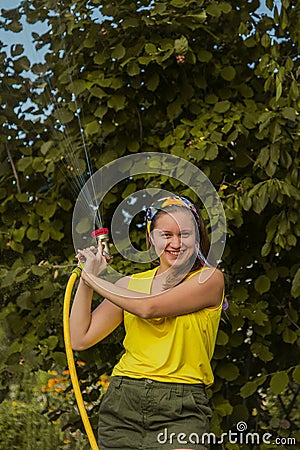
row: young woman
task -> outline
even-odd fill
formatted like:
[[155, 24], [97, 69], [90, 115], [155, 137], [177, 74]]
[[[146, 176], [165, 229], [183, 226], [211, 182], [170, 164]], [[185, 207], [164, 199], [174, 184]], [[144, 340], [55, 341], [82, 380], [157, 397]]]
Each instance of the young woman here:
[[[149, 251], [155, 251], [159, 258], [159, 266], [145, 272], [122, 278], [115, 285], [100, 277], [106, 265], [101, 246], [95, 256], [92, 247], [79, 251], [77, 257], [86, 261], [71, 310], [70, 323], [72, 345], [75, 350], [83, 350], [102, 340], [124, 320], [126, 334], [124, 341], [125, 352], [113, 370], [112, 379], [100, 407], [99, 424], [99, 449], [207, 449], [205, 434], [209, 432], [209, 420], [211, 416], [205, 389], [213, 383], [213, 375], [210, 363], [213, 353], [224, 297], [224, 282], [222, 272], [208, 265], [206, 259], [209, 248], [207, 234], [201, 217], [196, 208], [188, 199], [174, 195], [160, 200], [147, 210], [147, 240]], [[91, 313], [92, 291], [97, 292], [106, 299]]]

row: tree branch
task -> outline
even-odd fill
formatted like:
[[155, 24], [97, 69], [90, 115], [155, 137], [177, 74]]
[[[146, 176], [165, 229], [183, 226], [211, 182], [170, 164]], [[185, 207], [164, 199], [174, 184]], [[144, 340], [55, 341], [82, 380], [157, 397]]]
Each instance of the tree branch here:
[[16, 182], [18, 193], [21, 193], [21, 190], [18, 175], [15, 165], [13, 161], [11, 153], [9, 149], [6, 144], [6, 146], [7, 154], [9, 159]]

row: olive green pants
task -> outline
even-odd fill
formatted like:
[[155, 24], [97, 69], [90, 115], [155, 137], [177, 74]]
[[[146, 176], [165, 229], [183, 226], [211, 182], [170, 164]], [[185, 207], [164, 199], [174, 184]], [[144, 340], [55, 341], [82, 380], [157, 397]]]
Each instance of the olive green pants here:
[[211, 415], [211, 408], [209, 407], [204, 385], [200, 384], [190, 384], [159, 382], [148, 379], [135, 379], [117, 376], [112, 378], [108, 389], [100, 406], [99, 415], [98, 440], [99, 449], [140, 450], [186, 449], [201, 450], [209, 448], [204, 441], [202, 435], [209, 432], [209, 423]]

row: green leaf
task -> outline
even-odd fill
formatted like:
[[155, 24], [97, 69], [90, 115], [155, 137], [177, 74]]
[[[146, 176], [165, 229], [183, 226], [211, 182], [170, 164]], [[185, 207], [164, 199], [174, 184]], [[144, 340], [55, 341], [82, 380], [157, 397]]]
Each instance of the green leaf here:
[[147, 87], [150, 91], [155, 91], [159, 84], [160, 79], [158, 74], [155, 72], [150, 75], [150, 76], [146, 78], [145, 83]]
[[261, 43], [264, 48], [268, 48], [270, 45], [271, 44], [271, 40], [268, 34], [264, 33], [261, 39]]
[[140, 68], [136, 61], [130, 61], [126, 67], [127, 73], [131, 76], [135, 76], [140, 74]]
[[257, 325], [261, 326], [265, 326], [266, 322], [268, 322], [268, 318], [267, 314], [265, 314], [262, 310], [258, 309], [255, 312], [254, 317], [254, 321]]
[[221, 101], [215, 104], [213, 110], [213, 111], [217, 113], [222, 114], [226, 112], [230, 109], [231, 105], [231, 103], [227, 100], [223, 101]]
[[17, 242], [22, 242], [23, 239], [25, 234], [26, 228], [27, 227], [23, 226], [18, 229], [14, 229], [12, 235], [14, 241]]
[[24, 46], [21, 44], [15, 44], [17, 45], [13, 45], [11, 49], [11, 53], [12, 57], [19, 56], [24, 52]]
[[249, 382], [247, 382], [240, 390], [240, 394], [242, 398], [246, 398], [249, 397], [255, 393], [258, 387], [256, 382], [255, 384], [254, 380]]
[[23, 343], [17, 340], [16, 340], [9, 346], [7, 354], [10, 355], [14, 354], [15, 353], [20, 353], [22, 351], [23, 347]]
[[186, 53], [188, 49], [188, 41], [186, 37], [182, 35], [179, 39], [176, 39], [174, 45], [176, 53], [182, 55]]
[[172, 6], [179, 8], [184, 7], [185, 5], [185, 1], [183, 0], [171, 0], [171, 2], [170, 2]]
[[299, 95], [299, 90], [297, 82], [294, 78], [293, 80], [290, 87], [289, 94], [292, 99], [296, 101], [298, 99]]
[[45, 201], [40, 202], [42, 203], [37, 203], [36, 206], [36, 213], [40, 216], [46, 219], [47, 219], [51, 218], [54, 214], [56, 210], [57, 205], [54, 203], [50, 204], [45, 202]]
[[278, 79], [280, 78], [276, 78], [276, 101], [277, 103], [280, 98], [282, 94], [282, 82]]
[[[94, 114], [95, 116], [100, 118], [102, 119], [105, 115], [107, 113], [108, 109], [107, 105], [105, 105], [101, 104], [101, 106], [100, 104], [96, 110], [95, 110]], [[93, 134], [92, 132], [91, 134]]]
[[261, 250], [261, 255], [262, 257], [266, 257], [270, 252], [272, 248], [272, 247], [271, 243], [268, 242], [264, 244]]
[[271, 286], [271, 283], [269, 278], [265, 275], [260, 275], [255, 281], [254, 286], [256, 291], [260, 294], [262, 294], [269, 291]]
[[273, 393], [277, 395], [282, 393], [286, 388], [289, 381], [288, 373], [284, 371], [280, 371], [273, 375], [271, 379], [270, 386], [270, 387], [273, 392]]
[[232, 291], [232, 295], [235, 300], [239, 303], [242, 303], [249, 298], [249, 295], [248, 290], [245, 286], [239, 285], [235, 287], [234, 287]]
[[220, 17], [222, 12], [218, 4], [218, 3], [213, 1], [213, 2], [208, 5], [206, 9], [206, 13], [214, 17], [218, 18]]
[[238, 378], [239, 374], [239, 370], [237, 366], [235, 364], [228, 362], [230, 363], [221, 363], [221, 364], [217, 366], [216, 373], [222, 378], [228, 381], [232, 381]]
[[109, 56], [104, 52], [100, 52], [102, 53], [97, 53], [94, 57], [94, 63], [97, 65], [102, 66], [109, 58]]
[[89, 89], [90, 93], [95, 97], [101, 99], [105, 97], [107, 97], [107, 93], [101, 88], [98, 86], [94, 86]]
[[160, 144], [160, 148], [167, 148], [173, 145], [175, 141], [173, 135], [169, 134], [171, 135], [168, 135], [162, 140]]
[[75, 114], [68, 109], [64, 108], [57, 108], [54, 112], [54, 116], [61, 124], [65, 124], [70, 123], [73, 119]]
[[31, 268], [32, 274], [40, 277], [44, 276], [48, 270], [45, 266], [33, 265]]
[[172, 120], [178, 116], [182, 111], [182, 103], [180, 98], [177, 98], [174, 102], [170, 103], [167, 108], [167, 115], [170, 120]]
[[299, 268], [296, 273], [293, 279], [291, 291], [292, 296], [295, 298], [299, 297], [300, 295], [300, 268]]
[[216, 344], [222, 346], [227, 345], [228, 341], [229, 341], [229, 337], [228, 336], [223, 330], [219, 329], [217, 336]]
[[20, 243], [13, 241], [11, 241], [10, 244], [10, 248], [16, 252], [21, 253], [23, 253], [24, 249], [24, 246]]
[[236, 74], [236, 70], [232, 66], [229, 66], [222, 68], [220, 73], [221, 73], [222, 78], [226, 80], [227, 81], [231, 81], [235, 78]]
[[126, 199], [129, 196], [137, 191], [137, 187], [135, 183], [131, 183], [129, 184], [128, 184], [122, 193], [122, 198]]
[[245, 195], [242, 200], [242, 205], [244, 210], [249, 211], [252, 205], [252, 200], [250, 196], [249, 195]]
[[101, 127], [98, 121], [99, 120], [94, 120], [86, 124], [85, 129], [86, 134], [88, 135], [99, 134], [101, 131]]
[[22, 57], [14, 61], [15, 68], [18, 72], [22, 72], [22, 70], [26, 70], [26, 71], [30, 70], [30, 63], [29, 59], [25, 56]]
[[29, 240], [33, 241], [38, 240], [39, 236], [39, 231], [38, 229], [33, 227], [29, 227], [26, 233], [27, 236]]
[[293, 378], [296, 383], [300, 384], [300, 365], [297, 365], [293, 371], [293, 375], [292, 373]]
[[198, 14], [189, 14], [185, 16], [185, 17], [193, 19], [193, 21], [201, 23], [205, 22], [207, 18], [207, 15], [205, 11], [202, 11]]
[[142, 56], [138, 58], [138, 62], [142, 65], [146, 65], [147, 66], [153, 59], [153, 57], [151, 56]]
[[209, 144], [206, 149], [205, 154], [205, 155], [204, 159], [207, 160], [211, 161], [216, 159], [218, 155], [218, 148], [217, 144]]
[[92, 225], [90, 222], [89, 218], [85, 217], [83, 217], [76, 226], [76, 233], [81, 234], [85, 233], [91, 230]]
[[115, 48], [112, 50], [111, 55], [112, 57], [117, 59], [117, 60], [121, 59], [125, 56], [126, 52], [125, 48], [124, 47], [120, 42], [119, 44], [117, 44]]
[[63, 352], [54, 352], [52, 355], [52, 357], [56, 363], [59, 367], [62, 367], [66, 366], [67, 363], [66, 358], [66, 354]]
[[213, 57], [212, 53], [204, 49], [200, 49], [197, 54], [198, 60], [201, 62], [210, 62]]
[[157, 49], [155, 45], [151, 43], [146, 43], [145, 46], [145, 52], [151, 55], [157, 53]]
[[17, 161], [16, 164], [17, 170], [23, 172], [29, 167], [33, 166], [32, 165], [33, 158], [30, 156], [25, 156]]
[[53, 336], [49, 336], [44, 342], [48, 347], [51, 351], [55, 349], [56, 348], [59, 341], [58, 337], [51, 335]]
[[55, 143], [51, 140], [46, 142], [45, 142], [41, 145], [40, 150], [41, 153], [45, 156], [53, 146], [54, 144]]
[[32, 297], [32, 293], [29, 291], [25, 291], [20, 294], [17, 299], [17, 303], [21, 310], [32, 310], [33, 306], [33, 303], [31, 299]]
[[72, 84], [72, 90], [76, 96], [80, 95], [83, 91], [84, 92], [88, 85], [88, 84], [85, 80], [81, 79], [76, 79], [78, 80], [74, 80]]
[[298, 338], [297, 333], [288, 327], [286, 328], [285, 328], [282, 334], [282, 337], [284, 342], [292, 344], [296, 342], [297, 338]]
[[286, 11], [283, 7], [281, 10], [280, 19], [280, 25], [282, 29], [283, 30], [284, 30], [288, 27], [289, 23], [289, 19]]
[[233, 409], [233, 408], [229, 401], [225, 399], [224, 398], [222, 395], [218, 394], [214, 396], [214, 411], [218, 414], [223, 417], [225, 417], [231, 414]]
[[232, 7], [231, 4], [225, 1], [224, 1], [220, 3], [219, 6], [223, 13], [224, 12], [226, 14], [230, 13], [232, 11]]
[[44, 157], [34, 157], [33, 160], [32, 167], [35, 172], [44, 172], [46, 168]]
[[107, 104], [110, 108], [113, 108], [116, 112], [125, 108], [126, 101], [126, 97], [123, 95], [115, 94], [111, 96], [108, 101]]
[[251, 48], [256, 46], [256, 42], [254, 38], [253, 37], [249, 37], [251, 38], [248, 38], [244, 40], [243, 39], [243, 43], [246, 47]]
[[290, 107], [285, 107], [284, 109], [283, 107], [282, 113], [283, 117], [292, 121], [295, 121], [296, 119], [296, 110], [294, 108]]
[[249, 397], [255, 393], [259, 386], [260, 386], [265, 382], [267, 377], [264, 375], [259, 377], [258, 377], [254, 380], [247, 382], [240, 390], [240, 395], [243, 397], [241, 398], [245, 398]]
[[251, 346], [251, 351], [253, 355], [259, 358], [263, 361], [265, 362], [270, 361], [274, 358], [273, 354], [270, 351], [267, 345], [265, 345], [260, 342], [254, 342]]

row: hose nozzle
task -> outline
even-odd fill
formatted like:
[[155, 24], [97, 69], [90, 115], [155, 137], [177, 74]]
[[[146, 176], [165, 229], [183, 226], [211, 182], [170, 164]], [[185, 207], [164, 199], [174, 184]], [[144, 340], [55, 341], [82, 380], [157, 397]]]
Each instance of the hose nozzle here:
[[108, 228], [102, 227], [103, 228], [96, 229], [96, 230], [92, 232], [92, 237], [96, 238], [97, 244], [99, 241], [100, 240], [101, 241], [103, 249], [103, 255], [108, 262], [111, 258], [108, 245], [109, 237], [109, 232]]

